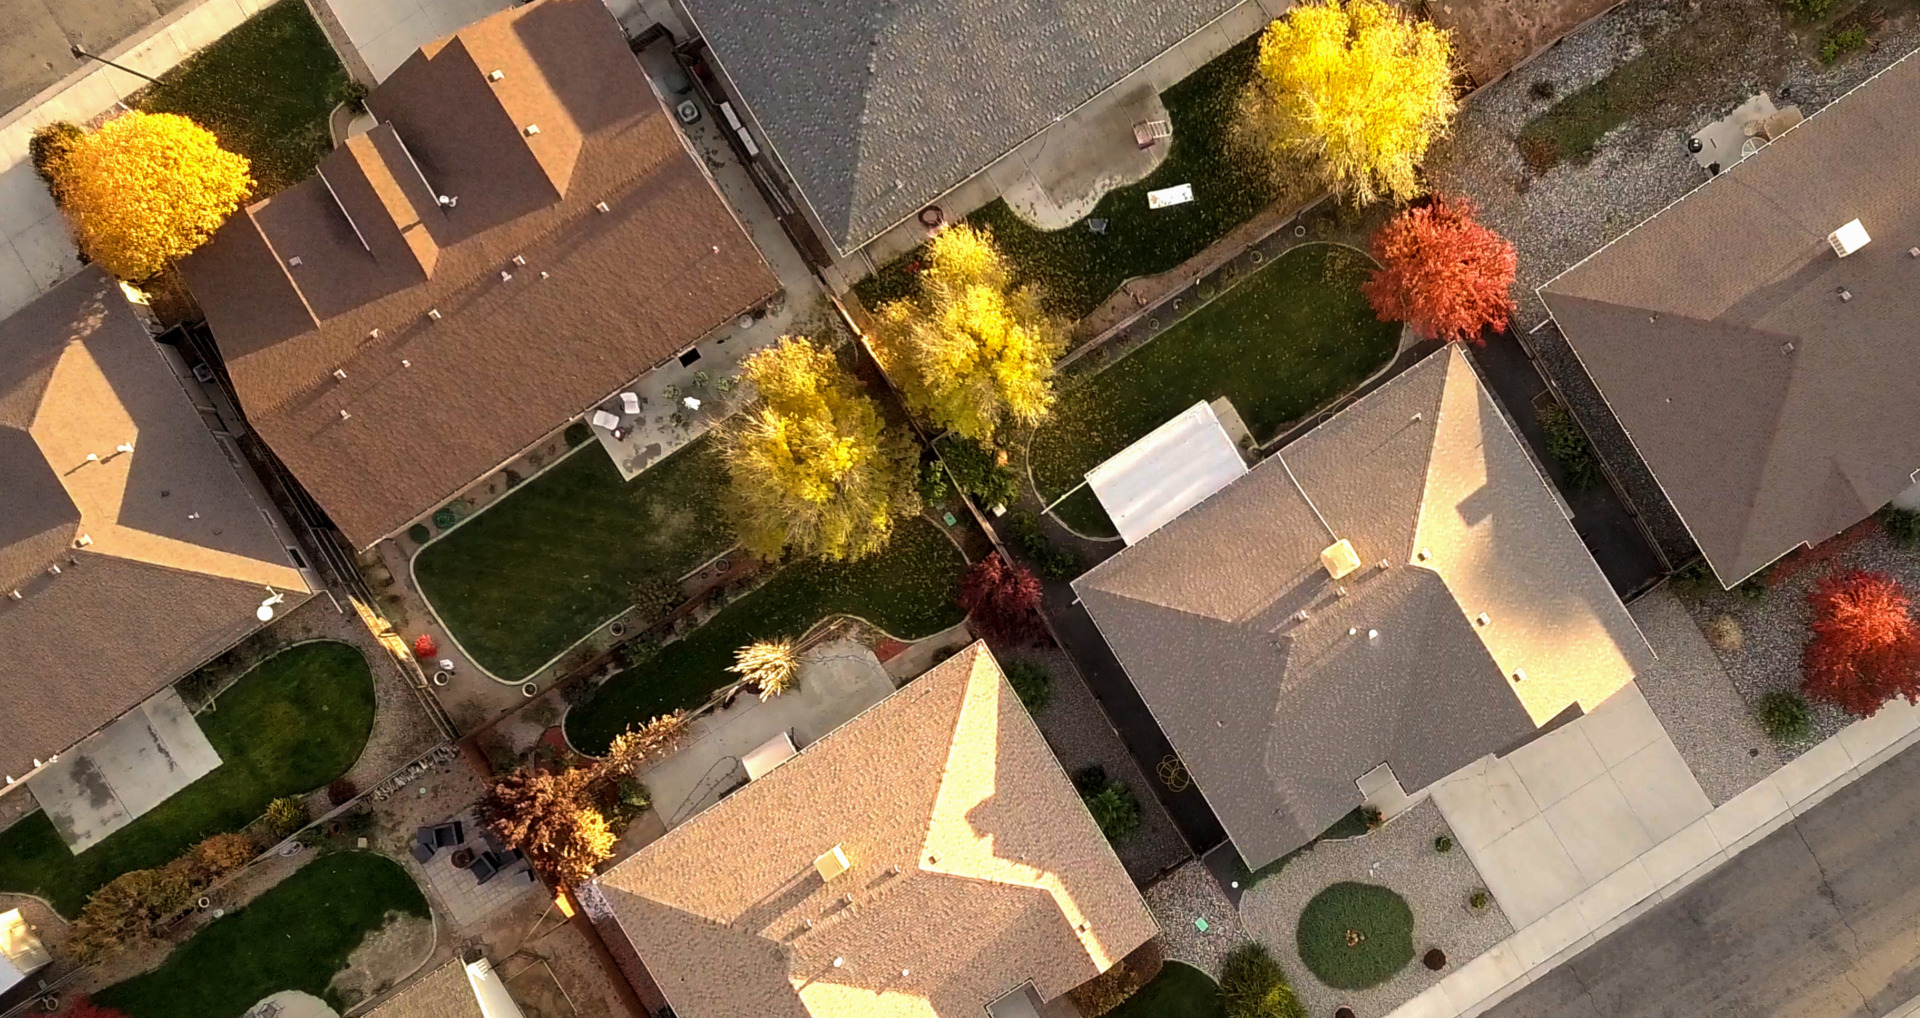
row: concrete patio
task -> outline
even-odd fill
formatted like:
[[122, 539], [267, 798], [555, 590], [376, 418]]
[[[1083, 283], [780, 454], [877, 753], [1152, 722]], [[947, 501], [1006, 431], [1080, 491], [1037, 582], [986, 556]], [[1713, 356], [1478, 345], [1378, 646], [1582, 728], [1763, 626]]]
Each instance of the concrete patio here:
[[78, 855], [221, 765], [222, 760], [202, 732], [180, 696], [169, 686], [61, 756], [58, 763], [35, 774], [26, 784], [71, 851]]

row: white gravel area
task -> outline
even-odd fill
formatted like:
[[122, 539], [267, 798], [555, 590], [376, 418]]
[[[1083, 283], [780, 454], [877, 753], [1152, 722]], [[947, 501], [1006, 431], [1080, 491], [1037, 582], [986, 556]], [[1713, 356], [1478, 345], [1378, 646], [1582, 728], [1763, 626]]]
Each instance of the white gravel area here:
[[[1191, 964], [1217, 979], [1225, 956], [1248, 939], [1239, 916], [1215, 879], [1200, 860], [1194, 859], [1174, 870], [1143, 891], [1143, 896], [1161, 929], [1160, 940], [1166, 958]], [[1202, 932], [1195, 924], [1196, 919], [1205, 921], [1208, 928]]]
[[1635, 681], [1712, 804], [1721, 805], [1780, 767], [1786, 761], [1772, 740], [1761, 729], [1686, 607], [1664, 585], [1635, 601], [1628, 609], [1659, 659]]
[[[1241, 922], [1280, 959], [1309, 1015], [1331, 1015], [1337, 1006], [1351, 1006], [1359, 1018], [1383, 1016], [1514, 933], [1513, 927], [1495, 901], [1477, 911], [1468, 906], [1470, 894], [1485, 884], [1460, 846], [1445, 854], [1435, 851], [1435, 838], [1452, 833], [1437, 807], [1428, 799], [1361, 838], [1320, 842], [1247, 892], [1241, 902]], [[1414, 959], [1389, 981], [1365, 990], [1337, 990], [1324, 986], [1307, 971], [1298, 953], [1295, 929], [1300, 914], [1312, 897], [1326, 887], [1345, 880], [1383, 885], [1404, 896], [1414, 914]], [[1420, 956], [1435, 946], [1445, 951], [1449, 964], [1437, 973], [1424, 967]]]
[[[1715, 616], [1729, 616], [1740, 628], [1739, 648], [1712, 648], [1733, 685], [1751, 711], [1769, 691], [1800, 689], [1802, 656], [1809, 637], [1810, 610], [1807, 598], [1821, 576], [1856, 569], [1890, 574], [1912, 594], [1920, 595], [1920, 549], [1897, 545], [1871, 520], [1817, 548], [1804, 566], [1770, 569], [1773, 581], [1760, 581], [1765, 592], [1756, 598], [1743, 593], [1716, 590], [1683, 594], [1678, 598], [1703, 630]], [[1812, 702], [1812, 731], [1807, 739], [1778, 747], [1781, 758], [1789, 760], [1836, 733], [1854, 719], [1836, 706]]]

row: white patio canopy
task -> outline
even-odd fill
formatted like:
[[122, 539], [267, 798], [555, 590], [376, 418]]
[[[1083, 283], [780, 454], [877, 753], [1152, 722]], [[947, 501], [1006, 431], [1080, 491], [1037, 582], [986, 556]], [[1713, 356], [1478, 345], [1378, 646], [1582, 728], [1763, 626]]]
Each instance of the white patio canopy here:
[[1210, 404], [1201, 401], [1085, 474], [1086, 480], [1128, 546], [1134, 544], [1247, 472], [1246, 462]]

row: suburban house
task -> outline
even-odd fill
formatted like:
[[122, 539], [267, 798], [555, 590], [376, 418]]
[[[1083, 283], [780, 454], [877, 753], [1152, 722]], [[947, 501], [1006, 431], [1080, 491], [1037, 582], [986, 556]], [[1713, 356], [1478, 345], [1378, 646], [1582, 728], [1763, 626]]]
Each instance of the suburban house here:
[[998, 198], [1001, 186], [985, 172], [998, 161], [1044, 144], [1042, 135], [1089, 101], [1116, 88], [1164, 88], [1262, 28], [1290, 6], [1289, 0], [1129, 0], [1116, 4], [1066, 4], [1036, 0], [916, 4], [840, 0], [808, 4], [726, 0], [674, 0], [674, 7], [705, 45], [705, 59], [721, 85], [728, 123], [743, 139], [743, 149], [793, 196], [808, 225], [836, 259], [847, 259], [885, 234], [889, 239], [868, 253], [880, 263], [926, 239], [918, 215], [936, 202], [950, 220]]
[[1920, 433], [1903, 425], [1920, 382], [1914, 337], [1920, 332], [1920, 194], [1912, 171], [1920, 162], [1920, 138], [1905, 119], [1920, 97], [1920, 60], [1909, 55], [1541, 287], [1539, 294], [1584, 368], [1723, 584], [1731, 587], [1797, 547], [1820, 542], [1894, 501], [1920, 509]]
[[1068, 991], [1097, 976], [1156, 934], [1157, 928], [1134, 886], [984, 644], [976, 643], [584, 886], [582, 902], [608, 940], [628, 942], [676, 1014], [688, 1018], [834, 1018], [871, 1015], [1032, 1016]]
[[488, 17], [418, 52], [368, 95], [367, 106], [378, 125], [329, 153], [313, 177], [238, 214], [182, 265], [189, 286], [203, 308], [242, 408], [266, 442], [357, 549], [421, 519], [645, 372], [695, 346], [708, 332], [774, 297], [779, 283], [664, 109], [606, 8], [596, 0], [538, 0]]
[[1452, 345], [1428, 357], [1246, 472], [1214, 471], [1224, 486], [1073, 582], [1075, 591], [1249, 866], [1258, 868], [1307, 843], [1362, 803], [1396, 803], [1471, 762], [1518, 747], [1546, 727], [1594, 708], [1651, 661], [1652, 652], [1572, 528], [1563, 507], [1462, 352]]
[[523, 1012], [510, 993], [501, 974], [482, 956], [468, 963], [456, 958], [414, 981], [365, 1014], [367, 1018], [523, 1018]]
[[0, 702], [7, 704], [0, 757], [6, 793], [88, 736], [168, 689], [171, 683], [310, 597], [313, 590], [265, 493], [206, 425], [183, 386], [184, 361], [152, 340], [112, 277], [89, 267], [0, 323], [0, 581]]

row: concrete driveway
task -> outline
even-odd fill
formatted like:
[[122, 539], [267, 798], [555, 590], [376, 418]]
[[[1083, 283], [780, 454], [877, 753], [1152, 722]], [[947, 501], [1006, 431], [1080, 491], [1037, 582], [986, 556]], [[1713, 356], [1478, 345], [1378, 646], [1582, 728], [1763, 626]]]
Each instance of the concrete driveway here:
[[1499, 759], [1486, 759], [1434, 786], [1432, 794], [1457, 839], [1516, 928], [1526, 926], [1622, 868], [1640, 865], [1637, 857], [1712, 811], [1711, 803], [1636, 685], [1629, 684], [1592, 712]]

